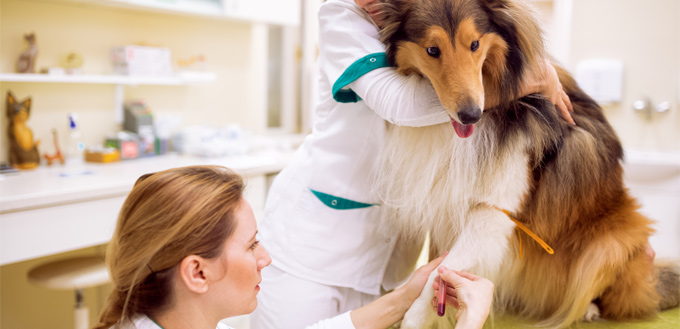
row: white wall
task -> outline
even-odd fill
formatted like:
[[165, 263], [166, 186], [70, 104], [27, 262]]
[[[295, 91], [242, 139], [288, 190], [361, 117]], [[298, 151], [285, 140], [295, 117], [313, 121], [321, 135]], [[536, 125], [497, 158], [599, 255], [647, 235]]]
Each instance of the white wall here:
[[[582, 60], [592, 58], [614, 58], [622, 60], [624, 64], [623, 101], [604, 106], [605, 114], [618, 133], [619, 137], [626, 148], [672, 152], [680, 152], [680, 117], [679, 113], [680, 93], [680, 0], [573, 0], [573, 11], [568, 68], [574, 73], [577, 63]], [[654, 105], [668, 100], [673, 108], [667, 113], [654, 115], [650, 121], [632, 109], [632, 102], [648, 96]]]

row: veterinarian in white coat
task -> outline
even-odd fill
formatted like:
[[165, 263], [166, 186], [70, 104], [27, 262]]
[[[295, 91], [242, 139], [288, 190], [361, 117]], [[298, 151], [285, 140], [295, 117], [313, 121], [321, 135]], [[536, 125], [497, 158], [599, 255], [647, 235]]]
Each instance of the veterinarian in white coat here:
[[410, 274], [422, 247], [400, 245], [396, 237], [384, 235], [375, 223], [379, 209], [379, 200], [371, 191], [371, 170], [384, 139], [386, 122], [408, 126], [425, 126], [450, 122], [429, 81], [415, 75], [401, 76], [386, 62], [385, 47], [379, 40], [379, 29], [368, 13], [356, 4], [366, 5], [374, 0], [330, 0], [323, 3], [319, 11], [320, 29], [319, 43], [320, 93], [312, 134], [308, 136], [289, 164], [278, 176], [271, 187], [260, 229], [260, 237], [273, 258], [272, 266], [264, 270], [259, 306], [251, 318], [251, 328], [256, 329], [286, 328], [296, 329], [365, 305], [379, 296], [381, 292], [393, 289]]

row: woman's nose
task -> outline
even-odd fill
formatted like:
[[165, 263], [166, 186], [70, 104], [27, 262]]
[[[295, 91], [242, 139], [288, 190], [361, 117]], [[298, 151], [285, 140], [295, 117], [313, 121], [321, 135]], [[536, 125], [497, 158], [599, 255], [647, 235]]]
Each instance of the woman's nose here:
[[271, 264], [272, 260], [270, 256], [264, 247], [261, 248], [262, 252], [262, 255], [259, 257], [258, 262], [258, 269], [261, 269]]

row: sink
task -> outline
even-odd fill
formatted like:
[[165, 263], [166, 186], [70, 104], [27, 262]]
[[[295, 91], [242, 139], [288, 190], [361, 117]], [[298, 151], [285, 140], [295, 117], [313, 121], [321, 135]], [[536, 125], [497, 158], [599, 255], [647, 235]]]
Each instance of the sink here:
[[[625, 150], [623, 166], [624, 168], [624, 178], [627, 182], [639, 184], [655, 184], [659, 183], [663, 184], [680, 178], [680, 153], [668, 153], [649, 151]], [[680, 184], [678, 187], [680, 189]]]

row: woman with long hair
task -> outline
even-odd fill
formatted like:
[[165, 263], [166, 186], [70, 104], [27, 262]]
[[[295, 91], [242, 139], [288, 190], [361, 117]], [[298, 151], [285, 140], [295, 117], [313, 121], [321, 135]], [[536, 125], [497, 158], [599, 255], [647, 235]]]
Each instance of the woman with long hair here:
[[[116, 229], [107, 250], [106, 260], [114, 286], [96, 329], [116, 328], [120, 329], [227, 328], [219, 322], [222, 318], [252, 313], [256, 307], [262, 269], [271, 263], [271, 258], [256, 238], [257, 226], [251, 207], [243, 197], [244, 181], [239, 175], [227, 168], [216, 166], [196, 166], [172, 169], [142, 176], [138, 179], [120, 211]], [[429, 274], [444, 258], [440, 257], [419, 269], [407, 283], [370, 304], [313, 325], [309, 328], [386, 328], [400, 320], [423, 288]], [[460, 315], [475, 314], [465, 328], [479, 328], [488, 314], [493, 285], [484, 279], [448, 270], [440, 271], [442, 276], [450, 285], [447, 298], [448, 302], [461, 310]], [[472, 293], [476, 298], [467, 298]], [[458, 286], [458, 297], [454, 288]]]

